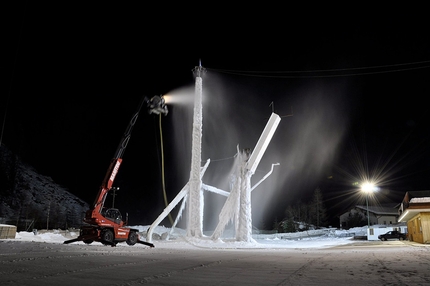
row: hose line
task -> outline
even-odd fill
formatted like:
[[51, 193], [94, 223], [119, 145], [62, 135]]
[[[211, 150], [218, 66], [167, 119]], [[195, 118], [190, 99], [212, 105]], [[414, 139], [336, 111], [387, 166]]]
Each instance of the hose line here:
[[[161, 159], [161, 164], [162, 184], [162, 188], [165, 206], [166, 208], [168, 205], [168, 204], [165, 186], [164, 163], [164, 154], [163, 141], [162, 130], [162, 126], [161, 122], [162, 122], [161, 118], [162, 118], [161, 114], [159, 114], [159, 121], [160, 139]], [[172, 226], [174, 224], [173, 219], [170, 213], [169, 214], [169, 220]]]

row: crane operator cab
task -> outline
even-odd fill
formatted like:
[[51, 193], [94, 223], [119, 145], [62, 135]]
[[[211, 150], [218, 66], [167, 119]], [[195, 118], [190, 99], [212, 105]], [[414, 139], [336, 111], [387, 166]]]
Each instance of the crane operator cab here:
[[120, 224], [122, 220], [122, 216], [119, 210], [114, 208], [110, 208], [106, 210], [105, 211], [103, 215], [105, 218], [110, 220], [118, 224]]

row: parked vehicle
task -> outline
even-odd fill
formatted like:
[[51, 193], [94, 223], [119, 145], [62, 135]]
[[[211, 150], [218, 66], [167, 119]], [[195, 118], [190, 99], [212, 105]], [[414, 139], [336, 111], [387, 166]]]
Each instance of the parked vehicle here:
[[399, 232], [400, 231], [389, 231], [384, 234], [379, 235], [378, 238], [379, 239], [383, 241], [387, 241], [389, 239], [396, 239], [403, 240], [407, 239], [407, 234]]

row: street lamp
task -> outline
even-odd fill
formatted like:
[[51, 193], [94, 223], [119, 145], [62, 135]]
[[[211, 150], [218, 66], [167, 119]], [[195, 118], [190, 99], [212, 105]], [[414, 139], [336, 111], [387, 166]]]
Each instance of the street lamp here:
[[374, 192], [376, 190], [376, 186], [372, 183], [370, 182], [366, 182], [361, 185], [361, 191], [365, 193], [366, 193], [366, 202], [367, 214], [368, 224], [368, 228], [370, 228], [370, 222], [369, 211], [368, 200], [369, 194]]

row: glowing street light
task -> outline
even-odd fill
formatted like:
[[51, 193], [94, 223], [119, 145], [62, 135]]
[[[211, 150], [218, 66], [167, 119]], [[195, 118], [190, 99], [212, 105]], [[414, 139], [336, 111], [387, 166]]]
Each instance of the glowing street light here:
[[367, 214], [368, 224], [368, 228], [370, 228], [370, 222], [369, 211], [368, 200], [369, 194], [370, 194], [377, 190], [377, 187], [373, 184], [375, 183], [367, 182], [366, 182], [361, 185], [361, 191], [365, 193], [366, 193], [366, 202]]

